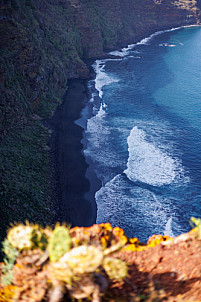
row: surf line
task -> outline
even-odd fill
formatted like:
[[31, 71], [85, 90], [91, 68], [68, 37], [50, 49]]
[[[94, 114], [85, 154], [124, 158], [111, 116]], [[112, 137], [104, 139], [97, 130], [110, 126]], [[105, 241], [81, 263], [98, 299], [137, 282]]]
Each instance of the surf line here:
[[[93, 187], [94, 182], [91, 176], [89, 176], [92, 172], [96, 174], [95, 170], [95, 165], [92, 159], [90, 159], [88, 147], [90, 143], [87, 139], [87, 135], [86, 135], [89, 131], [89, 126], [91, 130], [92, 124], [96, 126], [107, 113], [107, 105], [104, 100], [104, 87], [120, 80], [110, 75], [105, 71], [105, 68], [107, 61], [122, 60], [127, 56], [132, 50], [133, 52], [136, 45], [144, 45], [148, 44], [151, 39], [158, 35], [168, 32], [179, 30], [186, 27], [192, 27], [191, 26], [184, 26], [178, 27], [156, 32], [136, 43], [128, 45], [127, 47], [123, 48], [119, 51], [119, 50], [112, 51], [108, 54], [111, 55], [117, 56], [120, 58], [112, 58], [96, 60], [92, 65], [93, 69], [95, 73], [95, 79], [88, 81], [88, 86], [89, 92], [91, 96], [89, 101], [91, 110], [91, 115], [92, 116], [88, 115], [86, 123], [86, 127], [83, 135], [85, 142], [83, 149], [83, 153], [89, 166], [88, 171], [86, 175], [90, 182], [90, 187]], [[94, 196], [97, 191], [92, 189]], [[99, 177], [96, 175], [97, 178]], [[104, 186], [104, 184], [101, 185]]]

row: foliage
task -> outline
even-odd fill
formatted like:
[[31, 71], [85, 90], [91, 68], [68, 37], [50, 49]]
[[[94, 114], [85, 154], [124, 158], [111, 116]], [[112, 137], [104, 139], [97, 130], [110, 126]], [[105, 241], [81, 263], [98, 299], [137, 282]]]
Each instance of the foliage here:
[[32, 249], [37, 247], [43, 250], [45, 250], [47, 246], [48, 240], [47, 241], [47, 236], [43, 231], [38, 225], [29, 225], [27, 222], [27, 225], [19, 224], [15, 226], [8, 231], [7, 239], [11, 245], [12, 246], [20, 251], [26, 249]]
[[5, 255], [4, 262], [4, 266], [2, 271], [3, 275], [2, 280], [3, 285], [9, 285], [12, 281], [12, 277], [13, 277], [12, 273], [12, 269], [16, 260], [16, 256], [17, 257], [19, 253], [17, 249], [11, 245], [11, 244], [8, 239], [5, 239], [3, 243], [3, 249], [2, 249], [6, 256]]
[[[61, 293], [68, 292], [72, 298], [86, 298], [91, 297], [95, 299], [95, 294], [99, 295], [101, 288], [105, 288], [108, 279], [115, 280], [122, 280], [127, 276], [128, 272], [127, 264], [123, 261], [115, 257], [117, 252], [126, 244], [127, 239], [122, 229], [118, 228], [112, 228], [110, 224], [103, 224], [88, 228], [84, 228], [84, 233], [78, 228], [70, 230], [66, 226], [57, 224], [53, 230], [49, 227], [43, 228], [38, 225], [34, 225], [27, 223], [26, 225], [20, 224], [14, 226], [8, 230], [7, 238], [4, 242], [4, 252], [6, 255], [2, 282], [5, 287], [12, 283], [15, 287], [14, 296], [15, 300], [22, 294], [24, 284], [28, 285], [24, 295], [33, 296], [36, 289], [36, 283], [39, 288], [42, 283], [44, 288], [39, 290], [38, 296], [43, 299], [48, 289], [46, 275], [52, 288], [56, 290], [60, 281], [62, 285]], [[29, 287], [30, 274], [33, 274], [31, 283]], [[38, 301], [42, 301], [38, 297]], [[46, 239], [44, 245], [44, 238]]]
[[[5, 0], [2, 6], [2, 14], [7, 16], [0, 25], [1, 46], [0, 65], [0, 74], [2, 75], [1, 88], [0, 125], [0, 163], [1, 171], [0, 194], [2, 209], [2, 216], [0, 232], [0, 242], [4, 237], [9, 223], [17, 221], [23, 222], [27, 219], [42, 224], [51, 224], [54, 219], [54, 214], [52, 200], [52, 192], [50, 158], [48, 144], [50, 137], [50, 131], [42, 125], [42, 119], [51, 117], [67, 88], [67, 82], [72, 64], [77, 62], [82, 52], [80, 37], [72, 19], [73, 17], [71, 10], [60, 5], [55, 5], [54, 1], [36, 2], [32, 0]], [[44, 6], [41, 10], [39, 5]]]
[[[160, 250], [161, 252], [166, 247], [172, 251], [175, 242], [178, 248], [178, 242], [182, 242], [180, 248], [183, 248], [183, 244], [188, 239], [191, 243], [193, 238], [197, 241], [197, 232], [201, 223], [201, 219], [192, 218], [193, 223], [197, 226], [195, 229], [187, 234], [179, 236], [174, 242], [172, 238], [167, 236], [157, 235], [150, 237], [146, 244], [141, 244], [137, 238], [127, 238], [123, 230], [118, 227], [113, 228], [109, 223], [104, 223], [90, 227], [75, 227], [71, 229], [64, 225], [57, 224], [53, 229], [49, 227], [42, 228], [40, 225], [26, 223], [26, 225], [20, 224], [14, 226], [8, 230], [8, 234], [3, 244], [6, 256], [2, 270], [3, 276], [0, 283], [0, 297], [1, 301], [30, 301], [30, 296], [35, 301], [63, 301], [68, 296], [68, 301], [74, 301], [82, 299], [87, 299], [85, 301], [100, 302], [102, 296], [104, 301], [110, 301], [110, 289], [114, 295], [116, 285], [125, 292], [129, 286], [133, 287], [131, 281], [138, 273], [138, 280], [136, 284], [145, 277], [150, 281], [148, 274], [152, 262], [156, 265], [154, 257], [146, 261], [148, 264], [148, 271], [146, 267], [146, 274], [139, 275], [143, 266], [145, 260], [144, 256], [152, 255], [152, 249], [163, 242], [163, 246]], [[148, 282], [145, 290], [141, 292], [141, 286], [138, 290], [138, 297], [132, 301], [145, 300], [149, 297], [150, 301], [156, 298], [158, 294], [154, 284]], [[142, 267], [135, 261], [142, 253]], [[123, 296], [114, 301], [129, 301], [124, 299]], [[196, 242], [195, 246], [199, 249], [200, 243]], [[154, 254], [159, 251], [156, 248]], [[140, 251], [137, 256], [137, 251]]]
[[57, 225], [54, 230], [49, 239], [48, 248], [49, 255], [50, 259], [50, 261], [55, 262], [69, 250], [71, 246], [71, 239], [69, 234], [69, 230], [66, 227]]

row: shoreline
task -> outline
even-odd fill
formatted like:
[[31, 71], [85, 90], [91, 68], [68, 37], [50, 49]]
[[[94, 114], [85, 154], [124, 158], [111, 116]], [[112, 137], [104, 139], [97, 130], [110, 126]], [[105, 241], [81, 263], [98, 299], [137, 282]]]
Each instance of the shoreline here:
[[[93, 115], [81, 116], [82, 110], [90, 99], [87, 84], [90, 80], [95, 79], [96, 75], [92, 67], [93, 62], [100, 60], [122, 58], [119, 56], [106, 53], [104, 55], [91, 58], [84, 60], [90, 72], [90, 76], [88, 80], [78, 79], [72, 79], [68, 81], [68, 88], [66, 94], [64, 95], [62, 104], [58, 106], [52, 118], [48, 121], [48, 125], [53, 131], [50, 143], [51, 155], [52, 162], [54, 198], [55, 211], [54, 224], [56, 221], [69, 223], [73, 226], [90, 226], [96, 223], [97, 211], [97, 206], [95, 198], [95, 193], [101, 188], [101, 182], [97, 177], [93, 169], [93, 164], [85, 159], [83, 150], [87, 143], [86, 137], [83, 134], [85, 127], [81, 124], [86, 122], [87, 119]], [[201, 26], [199, 25], [188, 25], [184, 27]], [[162, 31], [173, 30], [173, 28], [163, 30]], [[75, 121], [82, 120], [80, 124]], [[178, 29], [185, 26], [180, 26], [174, 30]], [[157, 31], [151, 34], [152, 35], [158, 32]], [[134, 44], [139, 42], [132, 42]]]
[[[55, 212], [56, 214], [54, 220], [56, 221], [69, 223], [72, 226], [90, 226], [96, 223], [96, 216], [97, 210], [95, 198], [87, 200], [85, 196], [90, 190], [90, 180], [85, 176], [88, 166], [88, 165], [83, 154], [83, 146], [82, 142], [84, 128], [74, 122], [80, 118], [81, 111], [85, 107], [85, 103], [88, 102], [86, 80], [73, 79], [68, 81], [68, 89], [63, 98], [63, 102], [56, 110], [53, 117], [49, 120], [48, 124], [53, 131], [50, 143], [52, 163], [53, 179]], [[91, 175], [90, 178], [93, 179], [95, 175]]]

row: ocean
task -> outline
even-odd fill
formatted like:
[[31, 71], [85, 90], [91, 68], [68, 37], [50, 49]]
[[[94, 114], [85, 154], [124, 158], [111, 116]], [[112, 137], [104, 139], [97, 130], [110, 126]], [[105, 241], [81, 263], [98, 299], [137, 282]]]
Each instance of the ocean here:
[[[83, 138], [83, 153], [89, 166], [87, 176], [91, 170], [100, 181], [102, 185], [94, 194], [97, 205], [97, 223], [110, 222], [112, 226], [118, 226], [123, 228], [128, 237], [137, 237], [144, 243], [153, 234], [162, 234], [174, 237], [191, 229], [189, 222], [191, 216], [201, 217], [201, 27], [188, 27], [158, 32], [145, 39], [120, 50], [110, 52], [118, 57], [111, 59], [96, 60], [93, 65], [96, 76], [94, 80], [89, 81], [88, 86], [91, 97], [82, 112], [81, 117], [77, 123], [84, 127]], [[93, 179], [89, 178], [92, 188]]]

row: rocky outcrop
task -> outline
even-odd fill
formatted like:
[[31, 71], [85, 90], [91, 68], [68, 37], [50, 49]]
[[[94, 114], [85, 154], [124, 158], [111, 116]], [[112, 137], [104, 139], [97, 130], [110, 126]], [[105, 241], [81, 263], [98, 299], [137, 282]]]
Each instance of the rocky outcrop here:
[[3, 249], [5, 254], [4, 263], [0, 263], [0, 301], [14, 301], [18, 302], [27, 301], [40, 302], [40, 301], [53, 302], [89, 301], [96, 302], [129, 302], [158, 301], [178, 302], [201, 301], [201, 238], [200, 219], [193, 218], [197, 225], [193, 230], [174, 239], [167, 236], [153, 235], [146, 244], [141, 244], [137, 238], [127, 238], [123, 230], [118, 227], [112, 228], [109, 223], [96, 225], [86, 228], [74, 227], [70, 231], [64, 226], [57, 225], [53, 231], [50, 227], [44, 229], [37, 225], [18, 225], [9, 230], [7, 237], [3, 244]]
[[1, 140], [0, 155], [1, 160], [0, 165], [1, 173], [0, 192], [2, 200], [3, 216], [2, 226], [4, 230], [9, 221], [28, 219], [32, 221], [44, 222], [44, 211], [48, 223], [52, 214], [52, 205], [49, 197], [51, 193], [49, 163], [49, 155], [46, 144], [51, 134], [41, 124], [41, 120], [52, 115], [67, 87], [68, 79], [75, 78], [88, 79], [89, 71], [83, 59], [104, 55], [104, 51], [134, 42], [154, 31], [170, 27], [197, 23], [200, 19], [200, 1], [190, 0], [179, 0], [175, 1], [165, 0], [116, 0], [112, 1], [106, 0], [1, 0], [0, 11], [0, 34], [1, 38], [0, 75], [1, 96], [0, 117], [0, 136]]

